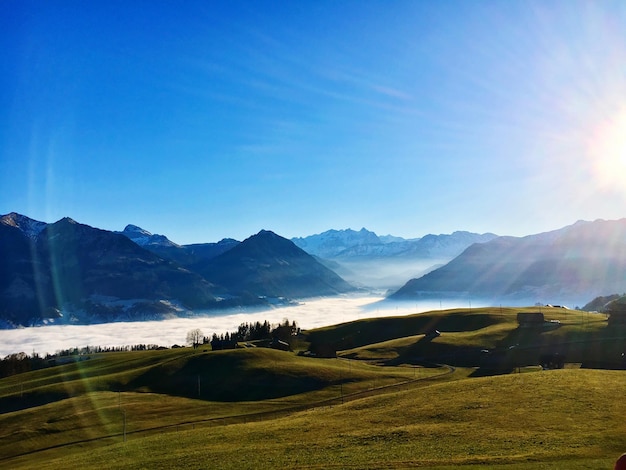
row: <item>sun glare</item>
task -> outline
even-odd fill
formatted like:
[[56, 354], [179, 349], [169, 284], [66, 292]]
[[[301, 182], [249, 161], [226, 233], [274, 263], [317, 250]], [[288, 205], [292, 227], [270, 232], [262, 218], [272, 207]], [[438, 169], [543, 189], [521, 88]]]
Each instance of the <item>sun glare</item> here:
[[596, 182], [604, 189], [626, 192], [626, 184], [624, 184], [624, 179], [626, 175], [626, 105], [611, 119], [607, 120], [600, 125], [592, 135], [589, 147], [589, 154], [592, 159], [592, 166]]

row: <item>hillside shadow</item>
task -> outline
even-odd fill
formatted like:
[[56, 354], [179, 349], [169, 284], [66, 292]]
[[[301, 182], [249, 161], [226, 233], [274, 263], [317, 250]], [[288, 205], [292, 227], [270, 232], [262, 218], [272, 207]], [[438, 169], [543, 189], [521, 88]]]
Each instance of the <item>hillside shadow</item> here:
[[[424, 336], [408, 347], [396, 358], [388, 362], [389, 366], [404, 363], [420, 364], [425, 363], [441, 363], [459, 367], [469, 367], [477, 369], [469, 375], [474, 377], [498, 375], [511, 373], [518, 367], [541, 364], [542, 355], [560, 355], [564, 357], [571, 356], [571, 351], [556, 343], [546, 333], [560, 327], [557, 323], [546, 328], [525, 328], [519, 327], [512, 330], [493, 347], [489, 349], [479, 346], [460, 346], [446, 342], [437, 341], [437, 336]], [[442, 331], [442, 335], [446, 335], [447, 331]]]
[[70, 398], [69, 394], [65, 392], [31, 392], [20, 395], [9, 396], [0, 398], [0, 414], [18, 411], [30, 408], [34, 408], [40, 406]]
[[547, 338], [544, 333], [560, 328], [560, 324], [554, 324], [547, 327], [542, 325], [530, 327], [520, 326], [510, 331], [508, 335], [498, 342], [494, 348], [480, 350], [478, 368], [469, 376], [474, 377], [508, 374], [521, 367], [541, 364], [541, 356], [556, 355], [565, 356], [566, 352], [553, 341]]
[[[458, 347], [445, 343], [436, 341], [440, 334], [434, 335], [427, 334], [420, 338], [414, 343], [405, 349], [398, 357], [388, 361], [384, 364], [389, 365], [411, 364], [429, 368], [435, 364], [444, 364], [461, 367], [472, 367], [477, 365], [480, 355], [480, 349], [472, 347]], [[447, 333], [441, 332], [441, 336]]]
[[604, 328], [580, 329], [554, 335], [549, 333], [564, 327], [558, 323], [549, 323], [534, 327], [518, 326], [499, 342], [495, 348], [481, 354], [480, 366], [472, 376], [480, 376], [511, 372], [520, 367], [539, 365], [545, 369], [563, 368], [565, 363], [580, 363], [583, 368], [611, 369], [626, 369], [626, 328], [614, 328], [607, 324]]
[[376, 318], [360, 320], [341, 325], [331, 329], [322, 329], [309, 332], [307, 338], [313, 347], [331, 347], [336, 351], [352, 349], [403, 337], [418, 335], [425, 335], [432, 331], [437, 330], [444, 332], [452, 332], [475, 331], [498, 322], [492, 315], [482, 313], [456, 312], [452, 315], [430, 314], [426, 313], [413, 316]]
[[325, 381], [307, 375], [294, 375], [269, 367], [250, 367], [236, 355], [223, 354], [223, 355], [210, 354], [196, 356], [173, 365], [155, 366], [137, 377], [127, 384], [126, 390], [146, 391], [203, 400], [229, 402], [254, 401], [279, 398], [320, 389], [328, 385]]

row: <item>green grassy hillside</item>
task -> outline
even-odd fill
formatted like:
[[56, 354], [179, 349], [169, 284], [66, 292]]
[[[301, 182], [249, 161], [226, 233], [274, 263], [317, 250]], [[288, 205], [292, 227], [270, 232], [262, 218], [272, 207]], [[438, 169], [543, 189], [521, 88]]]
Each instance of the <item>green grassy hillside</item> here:
[[227, 418], [238, 419], [259, 419], [259, 415], [280, 411], [305, 408], [350, 398], [351, 394], [368, 392], [373, 389], [445, 373], [446, 369], [393, 367], [383, 368], [364, 363], [355, 363], [339, 360], [323, 360], [297, 356], [292, 353], [258, 348], [224, 351], [208, 351], [185, 349], [162, 351], [144, 351], [100, 354], [79, 362], [13, 376], [0, 381], [0, 456], [11, 456], [69, 442], [110, 437], [122, 432], [123, 414], [127, 414], [127, 432], [133, 432], [185, 423], [197, 423]]
[[41, 469], [68, 468], [277, 468], [454, 468], [465, 466], [474, 469], [581, 469], [609, 468], [626, 447], [626, 430], [623, 419], [626, 412], [626, 402], [618, 398], [615, 392], [626, 387], [626, 376], [623, 372], [573, 369], [480, 378], [441, 383], [371, 397], [337, 406], [297, 413], [288, 417], [259, 422], [193, 428], [141, 438], [130, 437], [126, 443], [121, 438], [85, 452], [80, 448], [54, 449], [9, 461], [11, 468], [30, 468], [34, 465]]
[[[221, 351], [183, 349], [96, 354], [77, 362], [0, 379], [0, 468], [64, 468], [74, 466], [116, 468], [303, 468], [360, 468], [455, 467], [524, 469], [547, 468], [607, 468], [626, 447], [626, 428], [623, 423], [626, 405], [619, 394], [626, 384], [626, 372], [579, 368], [597, 365], [619, 367], [626, 341], [623, 330], [609, 327], [604, 316], [563, 309], [542, 309], [547, 320], [559, 320], [540, 328], [519, 328], [516, 309], [491, 308], [434, 312], [402, 317], [363, 320], [307, 332], [310, 343], [332, 344], [338, 350], [339, 359], [321, 359], [261, 348]], [[537, 365], [540, 354], [560, 352], [570, 364], [565, 370], [543, 371]], [[495, 362], [485, 363], [485, 357], [505, 358]], [[425, 335], [436, 328], [441, 336]], [[435, 367], [431, 363], [443, 363], [454, 366]]]
[[[609, 326], [605, 315], [558, 308], [540, 308], [546, 320], [545, 326], [536, 328], [521, 328], [516, 320], [519, 312], [539, 312], [539, 307], [524, 308], [494, 308], [460, 309], [424, 313], [409, 316], [367, 319], [320, 329], [310, 332], [308, 338], [312, 345], [321, 344], [330, 344], [343, 356], [355, 359], [377, 360], [389, 364], [415, 364], [428, 362], [443, 363], [464, 367], [480, 367], [485, 364], [485, 350], [490, 350], [492, 366], [494, 356], [498, 357], [501, 368], [506, 371], [522, 366], [539, 365], [542, 355], [559, 353], [568, 362], [581, 363], [584, 367], [621, 368], [623, 364], [622, 353], [626, 351], [626, 328]], [[442, 334], [437, 337], [429, 337], [425, 334], [436, 329]]]

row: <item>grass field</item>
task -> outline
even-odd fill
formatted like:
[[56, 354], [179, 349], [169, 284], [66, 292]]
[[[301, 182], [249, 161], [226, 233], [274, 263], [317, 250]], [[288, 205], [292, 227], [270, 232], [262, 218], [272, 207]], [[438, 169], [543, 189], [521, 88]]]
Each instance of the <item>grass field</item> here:
[[[0, 379], [0, 468], [321, 468], [456, 468], [463, 465], [473, 469], [592, 469], [609, 468], [626, 448], [626, 406], [622, 390], [626, 389], [626, 371], [579, 368], [589, 352], [598, 358], [602, 350], [614, 355], [625, 343], [619, 332], [607, 331], [605, 318], [556, 309], [545, 317], [561, 321], [560, 328], [531, 335], [516, 328], [515, 310], [495, 309], [438, 312], [394, 319], [365, 320], [312, 332], [312, 337], [350, 338], [352, 348], [340, 351], [338, 359], [317, 359], [261, 348], [214, 352], [188, 349], [101, 354], [80, 362]], [[518, 360], [554, 345], [567, 345], [567, 354], [581, 360], [561, 370], [544, 371], [531, 363], [515, 369], [515, 373], [476, 377], [477, 367], [421, 367], [413, 359], [431, 349], [450, 358], [469, 348], [504, 348], [510, 340], [526, 348]], [[434, 322], [443, 334], [426, 342], [419, 329]]]

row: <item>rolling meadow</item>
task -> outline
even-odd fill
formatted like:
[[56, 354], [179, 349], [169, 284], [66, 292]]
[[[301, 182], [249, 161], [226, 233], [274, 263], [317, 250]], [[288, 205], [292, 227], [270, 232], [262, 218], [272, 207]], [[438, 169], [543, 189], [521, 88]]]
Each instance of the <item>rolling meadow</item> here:
[[[621, 397], [626, 381], [623, 370], [589, 368], [590, 360], [607, 364], [624, 348], [624, 332], [608, 327], [605, 315], [558, 309], [544, 309], [544, 315], [555, 327], [529, 332], [517, 324], [517, 314], [525, 309], [483, 308], [436, 311], [407, 316], [364, 319], [305, 332], [293, 340], [291, 352], [255, 347], [218, 351], [206, 347], [94, 354], [69, 363], [0, 379], [0, 468], [77, 468], [454, 468], [507, 469], [608, 468], [626, 448], [626, 403]], [[539, 365], [540, 356], [557, 350], [566, 357], [563, 369], [545, 370]], [[316, 344], [334, 344], [336, 357], [313, 357], [303, 352], [313, 350]], [[499, 361], [483, 359], [498, 352]]]

